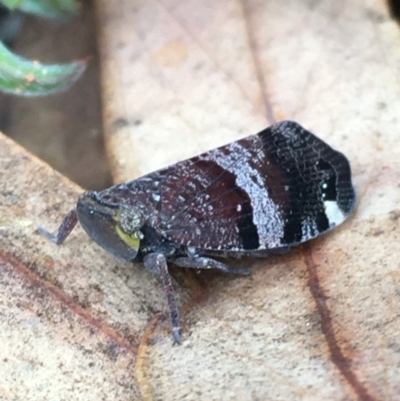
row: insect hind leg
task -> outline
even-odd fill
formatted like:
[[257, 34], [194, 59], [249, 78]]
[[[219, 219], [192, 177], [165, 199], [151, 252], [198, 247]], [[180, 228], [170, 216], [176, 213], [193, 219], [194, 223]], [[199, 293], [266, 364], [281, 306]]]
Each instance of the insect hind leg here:
[[249, 269], [239, 268], [233, 268], [217, 260], [205, 257], [179, 257], [172, 260], [171, 262], [176, 265], [180, 267], [188, 268], [201, 269], [216, 269], [228, 273], [242, 275], [249, 275], [250, 273]]

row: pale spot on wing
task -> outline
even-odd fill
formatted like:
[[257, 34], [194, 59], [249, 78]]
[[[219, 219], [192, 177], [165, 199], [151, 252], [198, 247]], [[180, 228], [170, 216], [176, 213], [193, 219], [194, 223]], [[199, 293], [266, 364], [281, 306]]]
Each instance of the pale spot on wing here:
[[336, 201], [324, 201], [325, 212], [329, 222], [330, 226], [335, 226], [343, 222], [346, 217], [340, 209]]

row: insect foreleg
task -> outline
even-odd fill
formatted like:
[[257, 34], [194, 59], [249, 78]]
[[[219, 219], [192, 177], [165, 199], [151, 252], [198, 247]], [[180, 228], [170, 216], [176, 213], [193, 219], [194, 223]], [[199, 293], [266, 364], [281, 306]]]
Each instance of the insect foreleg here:
[[76, 225], [78, 221], [77, 214], [75, 209], [73, 209], [65, 216], [61, 224], [58, 229], [57, 233], [54, 234], [40, 227], [36, 231], [45, 236], [50, 240], [58, 245], [64, 242], [64, 241], [69, 235], [72, 231]]
[[172, 284], [171, 276], [170, 276], [166, 259], [163, 254], [157, 254], [155, 253], [147, 255], [144, 259], [144, 265], [147, 270], [154, 273], [160, 274], [162, 280], [165, 293], [167, 300], [170, 316], [172, 326], [172, 330], [174, 343], [180, 343], [180, 331], [179, 312], [174, 290]]

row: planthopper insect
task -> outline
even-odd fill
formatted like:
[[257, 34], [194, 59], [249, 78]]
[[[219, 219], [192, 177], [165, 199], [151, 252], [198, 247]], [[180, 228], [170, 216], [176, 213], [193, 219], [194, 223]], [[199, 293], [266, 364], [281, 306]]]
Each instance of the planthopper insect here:
[[75, 208], [65, 217], [55, 235], [41, 228], [37, 230], [58, 245], [64, 242], [78, 221], [89, 236], [99, 245], [117, 257], [128, 262], [143, 262], [145, 269], [161, 276], [170, 314], [174, 343], [180, 342], [180, 325], [178, 308], [168, 268], [169, 263], [182, 267], [198, 269], [216, 269], [233, 274], [248, 275], [250, 270], [233, 268], [218, 260], [222, 258], [247, 256], [262, 257], [272, 253], [282, 253], [331, 229], [344, 221], [353, 210], [355, 203], [355, 193], [351, 180], [350, 165], [345, 156], [331, 147], [295, 122], [285, 121], [273, 125], [259, 133], [175, 164], [126, 183], [119, 184], [99, 192], [87, 191], [81, 195]]

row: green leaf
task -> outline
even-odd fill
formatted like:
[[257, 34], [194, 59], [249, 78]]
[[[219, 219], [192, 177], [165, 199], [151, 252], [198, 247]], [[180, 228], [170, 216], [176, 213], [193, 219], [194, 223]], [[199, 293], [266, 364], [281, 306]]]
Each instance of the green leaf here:
[[14, 54], [9, 50], [0, 42], [0, 90], [6, 93], [30, 97], [35, 96], [43, 96], [57, 93], [67, 89], [80, 77], [85, 69], [87, 63], [87, 59], [64, 64], [57, 64], [51, 65], [41, 64], [40, 62], [27, 60]]
[[79, 10], [78, 2], [74, 0], [0, 0], [3, 5], [12, 10], [18, 9], [22, 11], [43, 17], [62, 20], [70, 17], [76, 14]]

